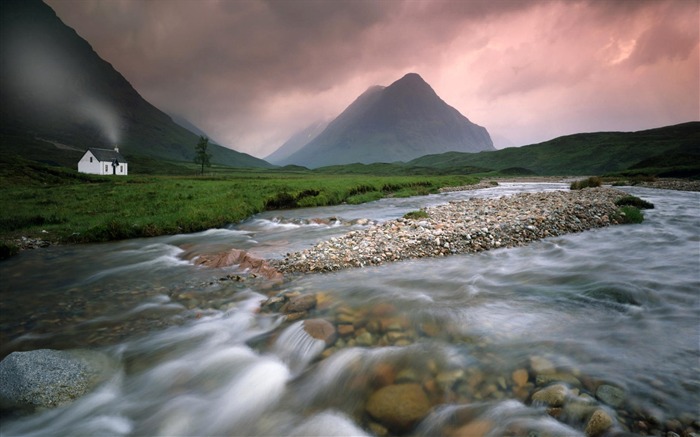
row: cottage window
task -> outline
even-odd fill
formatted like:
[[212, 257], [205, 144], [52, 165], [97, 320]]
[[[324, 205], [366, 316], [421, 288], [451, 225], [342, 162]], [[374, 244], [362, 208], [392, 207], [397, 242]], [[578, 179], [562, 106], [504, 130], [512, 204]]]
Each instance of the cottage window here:
[[89, 159], [91, 164], [93, 161], [93, 157], [90, 157]]
[[108, 172], [109, 170], [108, 165], [105, 165], [105, 172]]

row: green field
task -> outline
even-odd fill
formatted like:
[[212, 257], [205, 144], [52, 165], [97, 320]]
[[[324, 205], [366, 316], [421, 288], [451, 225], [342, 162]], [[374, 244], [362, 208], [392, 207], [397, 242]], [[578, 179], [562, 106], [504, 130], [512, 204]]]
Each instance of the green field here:
[[406, 196], [432, 193], [441, 187], [476, 183], [478, 178], [471, 176], [383, 176], [320, 174], [306, 171], [211, 169], [211, 176], [172, 176], [136, 175], [124, 177], [83, 175], [72, 170], [14, 159], [0, 161], [0, 203], [4, 206], [0, 215], [0, 241], [4, 242], [5, 251], [12, 250], [13, 241], [22, 236], [60, 243], [94, 242], [200, 231], [238, 222], [264, 210], [366, 202], [389, 196]]

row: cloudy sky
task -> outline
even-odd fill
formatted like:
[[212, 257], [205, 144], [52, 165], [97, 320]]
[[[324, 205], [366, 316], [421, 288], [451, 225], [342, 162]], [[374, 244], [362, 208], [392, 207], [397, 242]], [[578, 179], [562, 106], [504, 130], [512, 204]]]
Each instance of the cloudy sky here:
[[371, 85], [388, 85], [408, 72], [418, 72], [446, 102], [491, 133], [497, 147], [526, 145], [576, 132], [609, 130], [632, 131], [700, 119], [700, 0], [532, 0], [347, 0], [45, 0], [65, 23], [75, 29], [104, 58], [126, 77], [142, 96], [165, 112], [181, 115], [227, 146], [262, 158], [272, 152], [292, 134], [318, 119], [334, 117]]

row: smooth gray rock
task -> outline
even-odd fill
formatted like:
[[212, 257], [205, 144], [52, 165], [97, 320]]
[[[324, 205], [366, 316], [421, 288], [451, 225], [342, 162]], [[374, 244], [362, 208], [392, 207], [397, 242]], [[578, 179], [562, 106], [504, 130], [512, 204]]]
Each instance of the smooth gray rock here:
[[26, 352], [13, 352], [0, 362], [0, 409], [6, 410], [33, 411], [39, 409], [55, 408], [69, 403], [85, 394], [112, 375], [116, 367], [114, 361], [103, 353], [86, 350], [69, 350], [65, 351], [42, 349]]
[[604, 384], [597, 388], [596, 397], [604, 403], [613, 407], [618, 407], [624, 403], [626, 396], [625, 391], [622, 389], [612, 385]]

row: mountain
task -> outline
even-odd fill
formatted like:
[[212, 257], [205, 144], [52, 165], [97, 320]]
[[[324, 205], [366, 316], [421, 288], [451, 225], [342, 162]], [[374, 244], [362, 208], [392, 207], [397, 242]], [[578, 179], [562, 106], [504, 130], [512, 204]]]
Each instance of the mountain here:
[[285, 159], [292, 155], [318, 136], [328, 125], [329, 121], [320, 120], [315, 122], [293, 135], [275, 151], [263, 159], [273, 164], [278, 164], [283, 163]]
[[169, 113], [168, 114], [172, 121], [178, 125], [199, 136], [203, 136], [208, 138], [210, 144], [220, 144], [222, 143], [213, 138], [207, 133], [184, 117], [176, 114]]
[[408, 166], [437, 168], [446, 171], [467, 167], [476, 167], [503, 170], [517, 167], [528, 170], [540, 175], [598, 175], [642, 167], [651, 168], [656, 164], [657, 169], [663, 168], [691, 166], [697, 167], [700, 156], [700, 122], [695, 121], [676, 125], [633, 132], [606, 132], [582, 133], [564, 136], [540, 143], [516, 148], [509, 148], [487, 153], [448, 153], [424, 156], [408, 162]]
[[[112, 147], [117, 143], [125, 156], [145, 156], [162, 159], [192, 162], [198, 136], [177, 124], [167, 115], [141, 97], [126, 79], [107, 62], [100, 58], [88, 43], [59, 19], [50, 7], [38, 0], [3, 0], [0, 16], [0, 140], [4, 151], [31, 159], [71, 166], [76, 166], [76, 150], [84, 150], [89, 147]], [[220, 146], [214, 145], [210, 148], [213, 163], [242, 167], [270, 167], [269, 162]]]
[[451, 151], [468, 152], [491, 151], [496, 150], [486, 129], [471, 122], [454, 108], [446, 104], [418, 74], [410, 73], [387, 87], [375, 86], [370, 88], [356, 99], [351, 105], [329, 124], [327, 128], [302, 148], [281, 161], [280, 164], [294, 164], [306, 166], [311, 168], [338, 164], [407, 161], [424, 155]]

